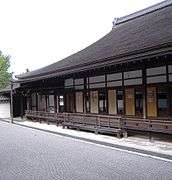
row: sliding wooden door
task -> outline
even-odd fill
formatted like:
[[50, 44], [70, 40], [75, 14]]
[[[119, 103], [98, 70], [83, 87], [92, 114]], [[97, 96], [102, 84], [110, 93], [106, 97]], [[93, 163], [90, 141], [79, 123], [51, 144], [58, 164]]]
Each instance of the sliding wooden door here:
[[108, 90], [108, 104], [109, 114], [111, 114], [116, 115], [117, 113], [117, 107], [116, 94], [116, 90]]
[[147, 113], [148, 117], [157, 117], [157, 102], [156, 91], [156, 87], [148, 87], [147, 90]]
[[75, 94], [76, 98], [75, 96], [76, 104], [76, 112], [84, 113], [83, 112], [83, 92], [76, 92]]
[[90, 108], [91, 112], [92, 113], [98, 113], [98, 91], [90, 91], [90, 100], [91, 110]]
[[69, 93], [67, 93], [66, 96], [66, 111], [69, 112], [75, 112], [75, 94], [71, 92]]
[[135, 96], [135, 92], [134, 88], [129, 88], [125, 89], [125, 112], [126, 116], [135, 116], [135, 98], [134, 94]]

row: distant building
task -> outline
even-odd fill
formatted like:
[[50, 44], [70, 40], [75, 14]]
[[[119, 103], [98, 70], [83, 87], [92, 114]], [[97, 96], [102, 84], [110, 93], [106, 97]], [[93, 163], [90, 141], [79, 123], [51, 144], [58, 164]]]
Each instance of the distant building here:
[[0, 101], [1, 105], [3, 103], [7, 103], [11, 100], [10, 99], [9, 97], [6, 97], [2, 95], [0, 95]]
[[9, 118], [10, 116], [10, 93], [7, 91], [3, 92], [5, 91], [0, 90], [0, 118]]
[[[11, 90], [11, 86], [9, 85], [3, 89], [0, 89], [0, 118], [5, 118], [10, 117], [10, 102], [11, 94], [10, 96]], [[21, 105], [23, 101], [21, 96], [20, 93], [17, 93], [17, 88], [21, 87], [19, 83], [15, 83], [13, 86], [13, 109], [14, 117], [22, 115], [21, 114]]]

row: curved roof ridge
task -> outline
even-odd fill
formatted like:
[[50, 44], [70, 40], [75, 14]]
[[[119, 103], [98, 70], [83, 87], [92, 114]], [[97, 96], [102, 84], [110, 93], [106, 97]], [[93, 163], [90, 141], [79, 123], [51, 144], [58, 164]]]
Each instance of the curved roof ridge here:
[[158, 10], [166, 7], [172, 5], [172, 0], [167, 0], [163, 1], [159, 3], [148, 7], [139, 11], [137, 11], [128, 15], [117, 18], [114, 18], [113, 24], [113, 28], [115, 28], [115, 26], [126, 22], [134, 19], [147, 14], [150, 13], [151, 13]]

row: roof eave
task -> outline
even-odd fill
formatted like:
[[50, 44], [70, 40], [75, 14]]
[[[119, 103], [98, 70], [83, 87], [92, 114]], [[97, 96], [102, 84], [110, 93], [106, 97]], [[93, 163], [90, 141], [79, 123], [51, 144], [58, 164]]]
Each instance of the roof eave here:
[[[131, 54], [130, 56], [126, 55], [119, 58], [120, 57], [110, 57], [106, 59], [102, 59], [98, 61], [93, 64], [87, 66], [83, 65], [78, 67], [73, 68], [65, 69], [61, 71], [52, 72], [48, 74], [39, 75], [32, 77], [20, 79], [16, 80], [15, 83], [20, 83], [31, 82], [35, 81], [42, 80], [54, 77], [62, 76], [74, 73], [81, 72], [92, 69], [99, 68], [111, 65], [114, 65], [127, 63], [132, 61], [136, 61], [141, 59], [149, 58], [162, 55], [172, 54], [172, 44], [171, 42], [171, 46], [159, 49], [147, 51], [140, 53]], [[119, 59], [118, 62], [114, 62], [114, 58], [115, 59], [117, 58]]]

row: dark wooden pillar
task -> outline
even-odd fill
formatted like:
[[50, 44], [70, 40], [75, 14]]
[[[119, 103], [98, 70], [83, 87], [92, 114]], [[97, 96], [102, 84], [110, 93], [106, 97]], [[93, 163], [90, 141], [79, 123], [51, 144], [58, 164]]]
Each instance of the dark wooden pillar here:
[[46, 94], [45, 96], [46, 108], [46, 113], [48, 110], [48, 98]]
[[86, 99], [87, 93], [86, 95], [87, 91], [87, 85], [86, 76], [84, 79], [84, 89], [83, 98], [83, 102], [84, 106], [83, 107], [84, 113], [86, 113], [86, 102], [87, 104]]
[[125, 71], [123, 67], [122, 69], [122, 84], [123, 98], [123, 112], [122, 116], [125, 116], [126, 112], [126, 106], [125, 102], [126, 100], [125, 95], [125, 91], [124, 78], [124, 73]]
[[36, 111], [38, 111], [38, 93], [36, 93]]
[[[60, 111], [61, 112], [67, 112], [66, 101], [66, 92], [64, 92], [63, 95], [63, 100], [64, 104], [63, 111], [62, 110], [61, 105], [60, 108], [59, 107]], [[61, 100], [60, 97], [59, 95], [59, 97], [59, 105]]]
[[107, 106], [109, 106], [108, 99], [108, 93], [107, 80], [107, 74], [105, 72], [105, 86], [106, 98], [105, 96], [106, 100], [106, 112], [108, 115], [108, 111], [109, 107]]
[[24, 115], [24, 97], [22, 95], [20, 98], [20, 106], [21, 108], [20, 115], [22, 119]]
[[74, 111], [72, 112], [76, 113], [76, 96], [75, 83], [75, 79], [73, 77], [73, 88], [72, 93], [73, 99], [74, 103], [73, 101], [74, 105], [73, 103], [74, 109]]
[[168, 116], [172, 115], [171, 114], [171, 107], [170, 109], [171, 103], [171, 91], [169, 79], [169, 75], [168, 64], [166, 66], [166, 71], [167, 85], [168, 99]]
[[142, 68], [142, 73], [143, 87], [143, 118], [146, 119], [147, 117], [147, 88], [146, 73], [146, 66], [145, 64], [143, 70]]
[[54, 105], [55, 113], [57, 113], [57, 95], [54, 90]]

